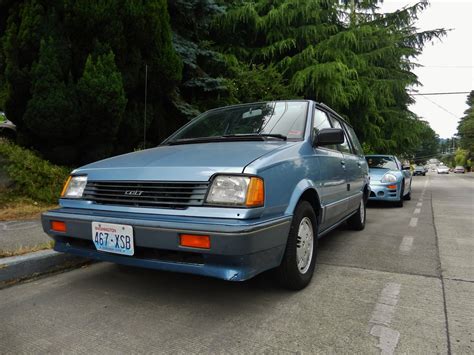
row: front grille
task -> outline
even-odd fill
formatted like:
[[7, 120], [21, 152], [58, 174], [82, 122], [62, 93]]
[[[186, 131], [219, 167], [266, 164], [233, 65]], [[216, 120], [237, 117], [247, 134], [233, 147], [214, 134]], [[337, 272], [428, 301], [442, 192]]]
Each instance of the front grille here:
[[183, 209], [192, 206], [202, 206], [208, 187], [208, 182], [165, 182], [109, 181], [88, 181], [82, 198], [99, 204], [118, 205], [141, 207], [151, 207]]

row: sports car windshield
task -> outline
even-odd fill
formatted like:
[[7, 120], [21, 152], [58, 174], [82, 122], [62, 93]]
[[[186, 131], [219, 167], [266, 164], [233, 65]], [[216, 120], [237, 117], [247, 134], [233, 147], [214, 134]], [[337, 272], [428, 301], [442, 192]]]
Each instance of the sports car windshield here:
[[366, 158], [369, 168], [377, 168], [395, 170], [399, 170], [399, 169], [394, 159], [390, 157], [382, 157], [380, 156], [376, 157], [370, 156], [366, 156]]
[[256, 139], [301, 140], [304, 135], [308, 106], [308, 102], [302, 101], [279, 101], [275, 102], [257, 103], [226, 107], [220, 109], [209, 111], [199, 116], [163, 143], [173, 144], [192, 141], [224, 141], [230, 139], [237, 139], [241, 140], [252, 139]]

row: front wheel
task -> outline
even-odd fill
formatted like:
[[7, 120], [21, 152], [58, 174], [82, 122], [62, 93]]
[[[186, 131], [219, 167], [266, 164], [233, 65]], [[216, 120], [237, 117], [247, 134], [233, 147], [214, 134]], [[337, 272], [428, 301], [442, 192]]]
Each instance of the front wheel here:
[[404, 203], [404, 184], [405, 184], [402, 180], [402, 185], [400, 194], [400, 198], [399, 200], [395, 202], [395, 206], [401, 208], [403, 207]]
[[404, 196], [404, 200], [409, 201], [411, 200], [411, 191], [412, 193], [411, 181], [410, 183], [409, 192]]
[[317, 245], [317, 221], [315, 213], [310, 203], [306, 201], [301, 201], [297, 206], [292, 221], [285, 251], [282, 262], [276, 270], [276, 275], [279, 282], [286, 288], [293, 290], [300, 290], [307, 286], [311, 281], [315, 268]]
[[360, 204], [357, 212], [347, 220], [348, 227], [353, 230], [357, 230], [359, 231], [364, 229], [365, 228], [366, 216], [366, 205], [364, 197], [362, 196]]

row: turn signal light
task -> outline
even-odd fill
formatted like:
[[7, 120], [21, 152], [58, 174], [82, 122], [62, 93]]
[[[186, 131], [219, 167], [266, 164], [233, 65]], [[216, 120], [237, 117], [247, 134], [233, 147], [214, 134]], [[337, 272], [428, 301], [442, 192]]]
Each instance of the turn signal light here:
[[65, 194], [70, 182], [72, 178], [72, 176], [70, 175], [64, 184], [62, 191], [60, 196], [63, 197], [64, 197]]
[[51, 229], [56, 232], [66, 232], [66, 226], [65, 222], [59, 221], [51, 221]]
[[187, 247], [206, 249], [210, 249], [210, 236], [206, 235], [197, 235], [185, 234], [181, 234], [180, 237], [180, 246]]
[[249, 184], [247, 196], [246, 201], [246, 206], [249, 207], [256, 207], [263, 206], [264, 204], [264, 183], [262, 179], [257, 177], [252, 177]]
[[397, 185], [388, 185], [387, 188], [392, 189], [396, 189], [397, 187]]

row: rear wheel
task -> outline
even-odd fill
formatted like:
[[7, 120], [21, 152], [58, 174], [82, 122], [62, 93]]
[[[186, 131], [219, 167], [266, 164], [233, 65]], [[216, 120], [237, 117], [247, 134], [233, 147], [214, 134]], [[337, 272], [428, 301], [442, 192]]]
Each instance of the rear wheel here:
[[276, 275], [279, 282], [286, 288], [293, 290], [300, 290], [307, 286], [310, 282], [314, 273], [317, 247], [317, 221], [315, 213], [310, 203], [306, 201], [301, 201], [297, 206], [292, 221], [285, 251], [282, 262], [276, 270]]
[[364, 196], [362, 196], [359, 207], [357, 213], [356, 213], [347, 220], [347, 223], [350, 229], [355, 230], [362, 230], [365, 228], [366, 216], [366, 205], [365, 201]]

